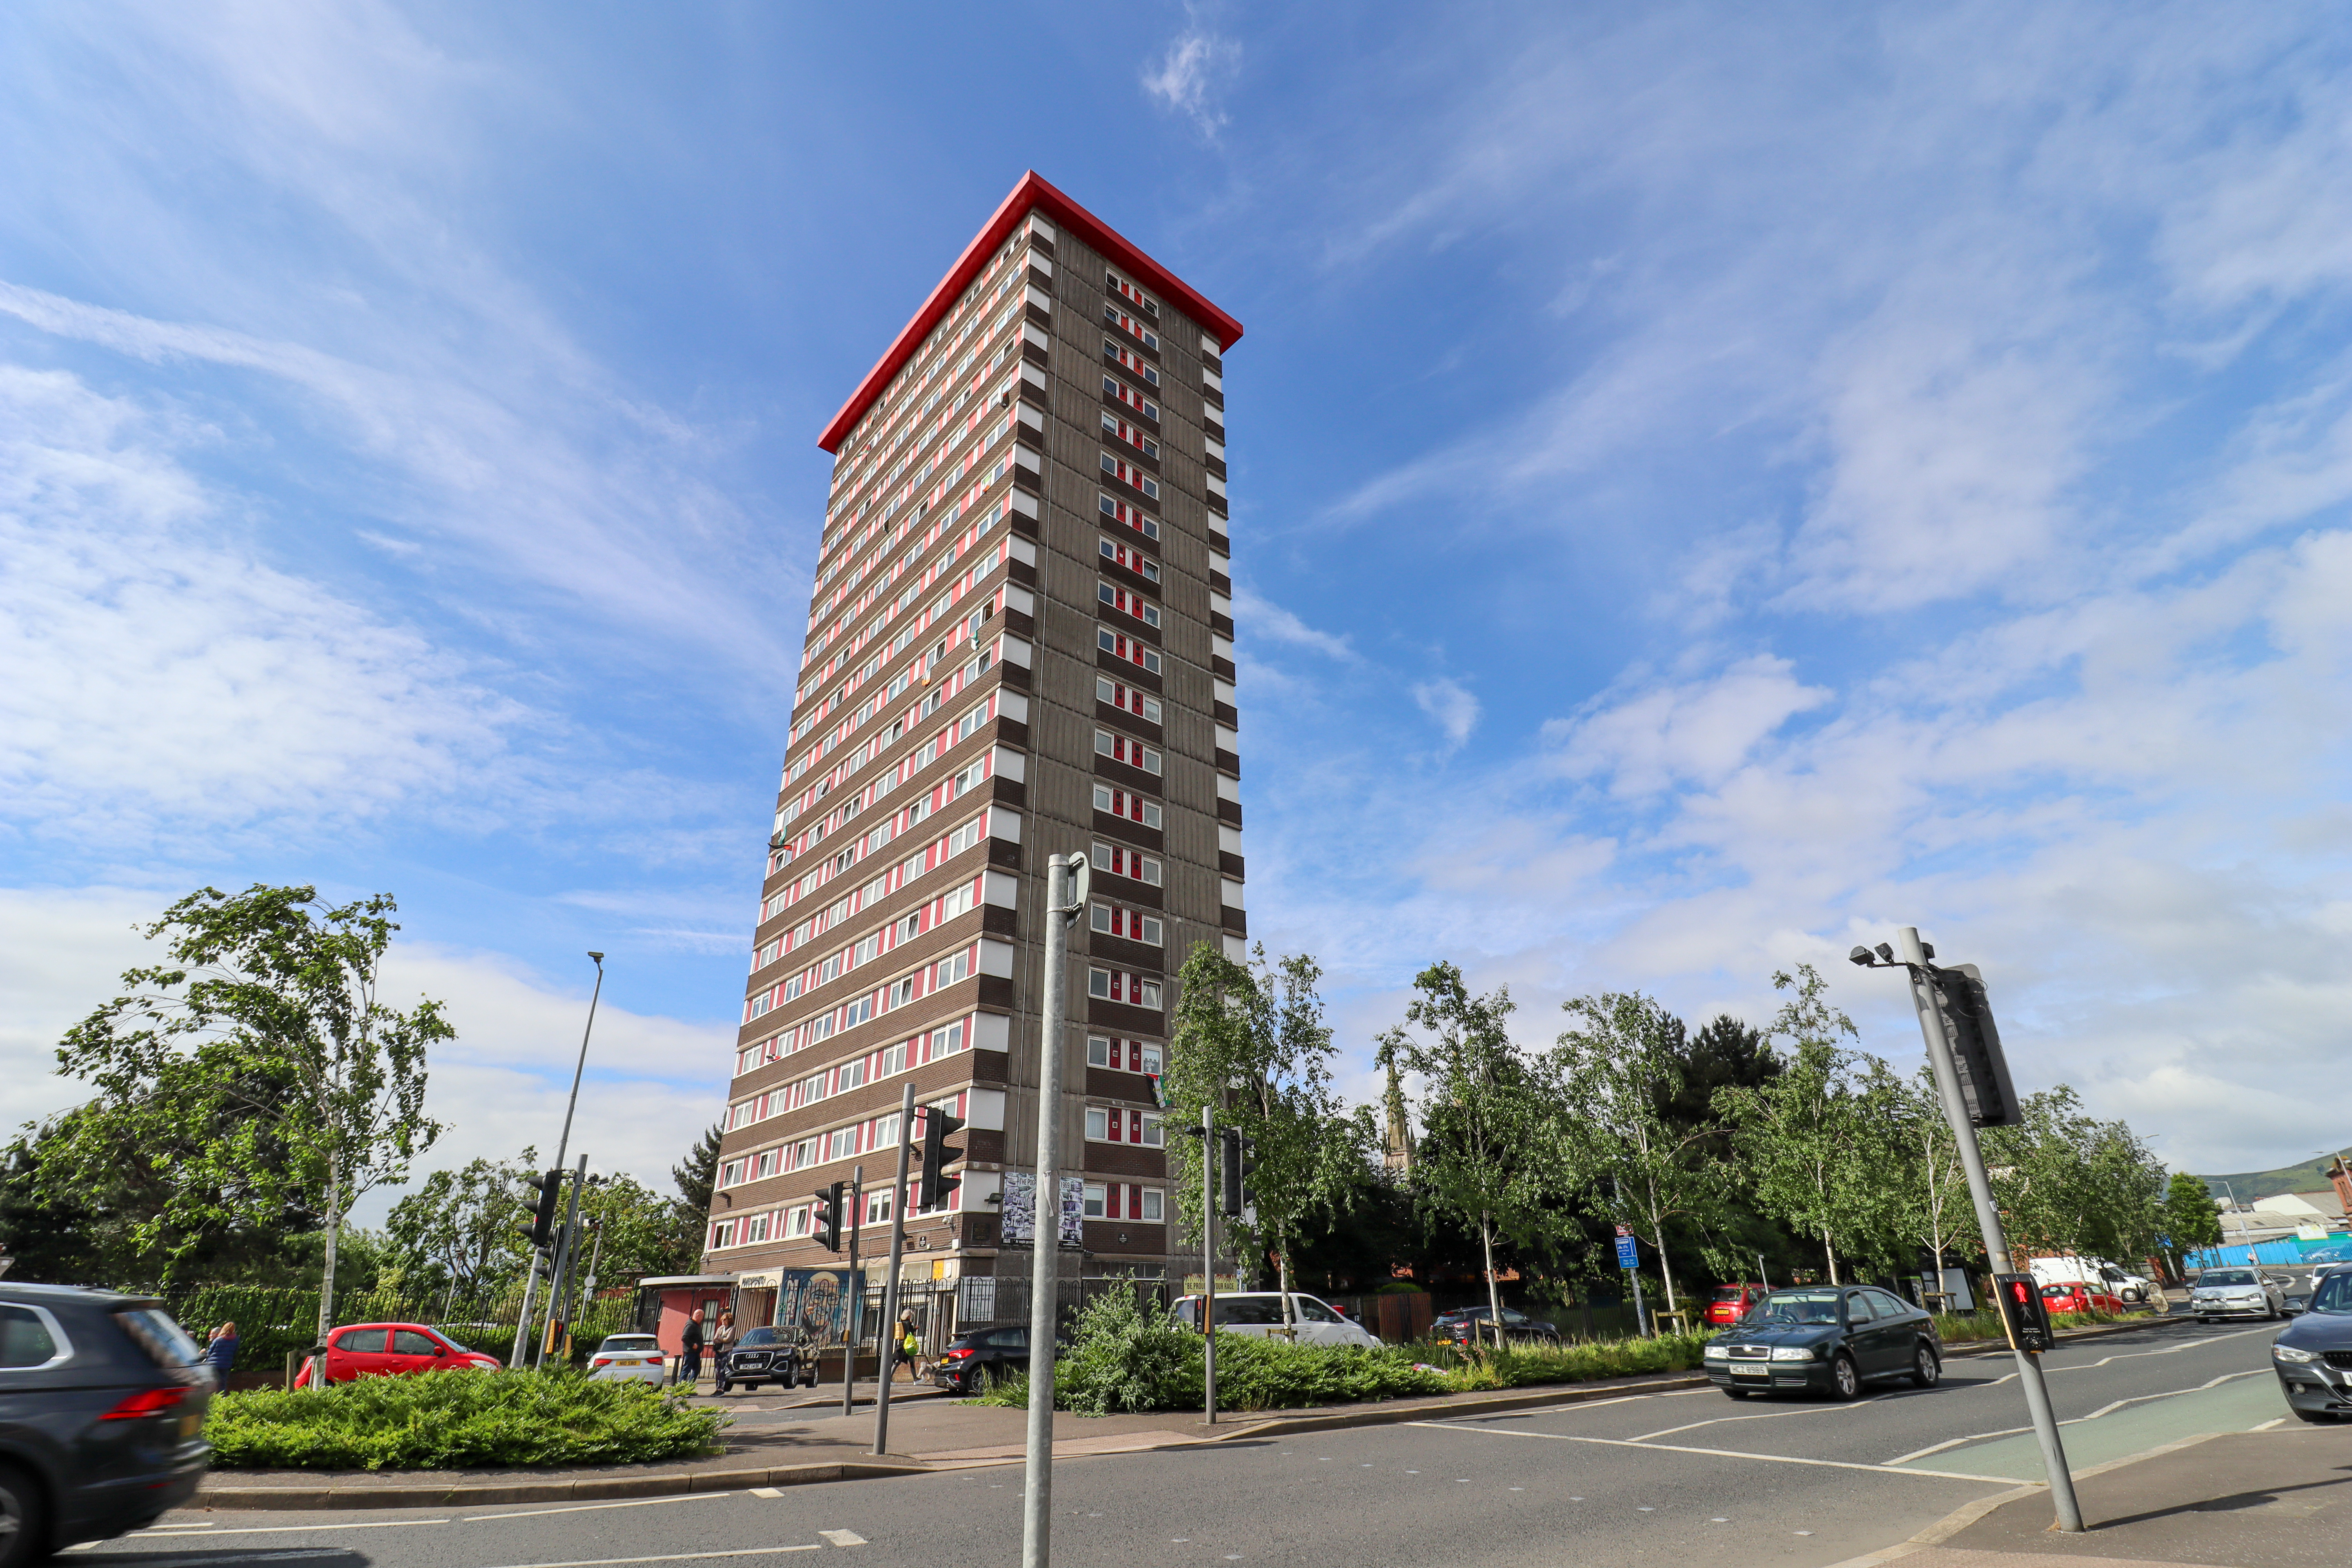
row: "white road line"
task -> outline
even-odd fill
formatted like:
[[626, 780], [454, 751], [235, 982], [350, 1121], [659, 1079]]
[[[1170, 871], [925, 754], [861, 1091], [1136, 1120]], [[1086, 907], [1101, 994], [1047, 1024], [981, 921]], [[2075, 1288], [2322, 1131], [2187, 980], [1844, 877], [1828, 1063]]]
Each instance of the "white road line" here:
[[243, 1563], [280, 1562], [347, 1557], [351, 1553], [339, 1549], [285, 1549], [228, 1555], [210, 1554], [204, 1557], [171, 1556], [161, 1554], [131, 1554], [139, 1568], [215, 1568], [218, 1565]]
[[452, 1519], [434, 1519], [379, 1521], [320, 1524], [293, 1524], [277, 1527], [242, 1527], [226, 1529], [208, 1526], [199, 1530], [190, 1527], [158, 1529], [142, 1532], [138, 1539], [161, 1538], [182, 1534], [200, 1534], [215, 1537], [257, 1533], [306, 1533], [321, 1531], [376, 1528], [395, 1528], [451, 1523]]
[[784, 1546], [591, 1560], [574, 1560], [565, 1562], [502, 1565], [499, 1568], [613, 1568], [617, 1565], [723, 1559], [823, 1550], [820, 1542]]
[[[529, 1518], [575, 1511], [583, 1511], [713, 1500], [739, 1495], [731, 1490], [577, 1505], [571, 1505], [501, 1513], [466, 1516], [459, 1522], [481, 1522]], [[770, 1495], [782, 1495], [772, 1491]]]
[[2252, 1431], [2267, 1431], [2277, 1427], [2283, 1425], [2285, 1417], [2279, 1417], [2248, 1429]]
[[824, 1541], [835, 1547], [846, 1547], [867, 1544], [866, 1539], [848, 1530], [822, 1530], [817, 1532]]
[[[2135, 1405], [2181, 1396], [2190, 1393], [2206, 1391], [2234, 1379], [2258, 1375], [2266, 1368], [2228, 1373], [2194, 1387], [2168, 1391], [2116, 1401], [2086, 1415], [2060, 1421], [2059, 1426], [2074, 1425], [2101, 1418], [2112, 1413]], [[1951, 1439], [1885, 1461], [1889, 1466], [1902, 1466], [1913, 1459], [1979, 1440], [2018, 1435], [2032, 1430], [2030, 1426], [1972, 1434]]]
[[1812, 1415], [1838, 1414], [1900, 1395], [1890, 1393], [1857, 1402], [1853, 1405], [1838, 1405], [1809, 1406], [1788, 1410], [1713, 1418], [1638, 1436], [1630, 1441], [1642, 1442], [1711, 1425]]
[[1694, 1447], [1636, 1442], [1630, 1440], [1478, 1426], [1458, 1426], [1451, 1423], [1423, 1421], [1405, 1425], [1435, 1429], [1521, 1436], [1629, 1447], [1649, 1452], [1672, 1452], [1887, 1474], [1961, 1479], [2010, 1486], [2017, 1484], [2015, 1478], [1887, 1466]]

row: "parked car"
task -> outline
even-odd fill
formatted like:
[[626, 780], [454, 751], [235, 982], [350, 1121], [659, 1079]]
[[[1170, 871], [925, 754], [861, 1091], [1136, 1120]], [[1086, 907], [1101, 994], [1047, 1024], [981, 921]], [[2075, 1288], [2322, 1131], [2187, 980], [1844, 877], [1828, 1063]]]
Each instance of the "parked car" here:
[[628, 1333], [605, 1336], [588, 1362], [588, 1376], [593, 1381], [623, 1381], [649, 1383], [658, 1388], [667, 1382], [667, 1360], [656, 1334]]
[[984, 1379], [1026, 1370], [1030, 1362], [1029, 1331], [1024, 1325], [976, 1330], [956, 1335], [940, 1352], [930, 1371], [931, 1381], [939, 1386], [961, 1394], [978, 1393]]
[[2189, 1309], [2203, 1323], [2231, 1316], [2252, 1316], [2267, 1320], [2280, 1318], [2285, 1311], [2284, 1288], [2253, 1268], [2207, 1268], [2200, 1273], [2190, 1291]]
[[140, 1529], [194, 1497], [207, 1467], [210, 1450], [201, 1433], [216, 1384], [197, 1346], [153, 1299], [69, 1287], [0, 1283], [0, 1568], [17, 1568], [67, 1547]]
[[2094, 1310], [2120, 1313], [2126, 1307], [2120, 1298], [2107, 1290], [2082, 1281], [2043, 1284], [2040, 1292], [2045, 1310], [2052, 1314]]
[[1905, 1377], [1922, 1389], [1940, 1382], [1941, 1344], [1930, 1315], [1886, 1291], [1866, 1287], [1808, 1287], [1773, 1291], [1733, 1327], [1708, 1342], [1702, 1355], [1708, 1379], [1736, 1400], [1759, 1392], [1813, 1391], [1842, 1400], [1852, 1400], [1872, 1381]]
[[494, 1357], [462, 1347], [435, 1329], [414, 1323], [372, 1323], [340, 1327], [330, 1331], [323, 1367], [317, 1353], [306, 1360], [297, 1377], [296, 1387], [310, 1387], [352, 1381], [362, 1376], [413, 1374], [441, 1370], [499, 1371], [503, 1363]]
[[[1491, 1310], [1484, 1305], [1439, 1314], [1433, 1321], [1432, 1337], [1438, 1341], [1466, 1344], [1474, 1341], [1492, 1342]], [[1562, 1336], [1555, 1324], [1505, 1307], [1500, 1313], [1504, 1341], [1534, 1341], [1557, 1344]]]
[[[1297, 1343], [1379, 1347], [1382, 1341], [1319, 1299], [1302, 1293], [1291, 1292], [1292, 1320]], [[1220, 1292], [1215, 1299], [1215, 1324], [1220, 1331], [1265, 1338], [1285, 1324], [1281, 1292], [1276, 1291]], [[1199, 1296], [1184, 1296], [1174, 1303], [1174, 1315], [1188, 1326], [1198, 1327]]]
[[2352, 1263], [2320, 1266], [2306, 1310], [2273, 1342], [2272, 1361], [2288, 1406], [2300, 1420], [2312, 1423], [2329, 1422], [2352, 1415]]
[[1734, 1324], [1769, 1292], [1762, 1283], [1743, 1283], [1717, 1285], [1706, 1310], [1705, 1321], [1709, 1323], [1722, 1325]]
[[2154, 1281], [2100, 1258], [2064, 1255], [2032, 1258], [2028, 1267], [2039, 1283], [2081, 1283], [2104, 1290], [2124, 1302], [2136, 1304], [2155, 1300], [2160, 1292]]
[[767, 1383], [787, 1387], [801, 1384], [814, 1388], [817, 1382], [817, 1360], [813, 1351], [805, 1352], [789, 1330], [765, 1326], [746, 1330], [733, 1344], [715, 1359], [715, 1394], [727, 1394], [735, 1384], [753, 1392]]

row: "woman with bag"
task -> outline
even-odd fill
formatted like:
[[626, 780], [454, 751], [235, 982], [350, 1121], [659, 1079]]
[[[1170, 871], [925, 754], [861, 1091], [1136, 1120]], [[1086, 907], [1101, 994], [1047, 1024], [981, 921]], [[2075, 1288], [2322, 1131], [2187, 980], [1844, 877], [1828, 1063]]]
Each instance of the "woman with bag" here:
[[923, 1380], [925, 1368], [915, 1312], [911, 1308], [902, 1311], [898, 1326], [899, 1355], [908, 1368], [910, 1380], [919, 1384]]

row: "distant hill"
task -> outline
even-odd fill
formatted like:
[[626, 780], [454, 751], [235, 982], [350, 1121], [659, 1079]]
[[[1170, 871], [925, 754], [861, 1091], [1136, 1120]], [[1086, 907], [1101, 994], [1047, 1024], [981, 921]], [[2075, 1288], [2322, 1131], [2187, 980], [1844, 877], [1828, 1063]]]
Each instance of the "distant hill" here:
[[2200, 1176], [2215, 1198], [2225, 1198], [2224, 1182], [2240, 1202], [2285, 1193], [2324, 1190], [2330, 1186], [2326, 1172], [2330, 1157], [2317, 1156], [2308, 1163], [2268, 1171]]

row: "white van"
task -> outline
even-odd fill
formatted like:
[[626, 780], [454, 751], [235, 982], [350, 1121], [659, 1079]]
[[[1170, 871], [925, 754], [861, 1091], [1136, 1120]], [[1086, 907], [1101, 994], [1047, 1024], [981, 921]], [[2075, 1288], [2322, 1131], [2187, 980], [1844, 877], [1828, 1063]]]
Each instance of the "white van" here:
[[[1297, 1343], [1378, 1348], [1381, 1343], [1379, 1338], [1317, 1298], [1295, 1292], [1290, 1295]], [[1215, 1298], [1215, 1324], [1223, 1331], [1264, 1337], [1283, 1326], [1282, 1293], [1275, 1291], [1219, 1292]], [[1185, 1325], [1198, 1327], [1200, 1297], [1187, 1295], [1175, 1301], [1174, 1313]]]
[[2083, 1283], [2108, 1291], [2127, 1304], [2140, 1304], [2158, 1299], [2158, 1288], [2149, 1279], [2129, 1272], [2104, 1259], [2074, 1256], [2053, 1256], [2031, 1258], [2028, 1267], [2040, 1284]]

